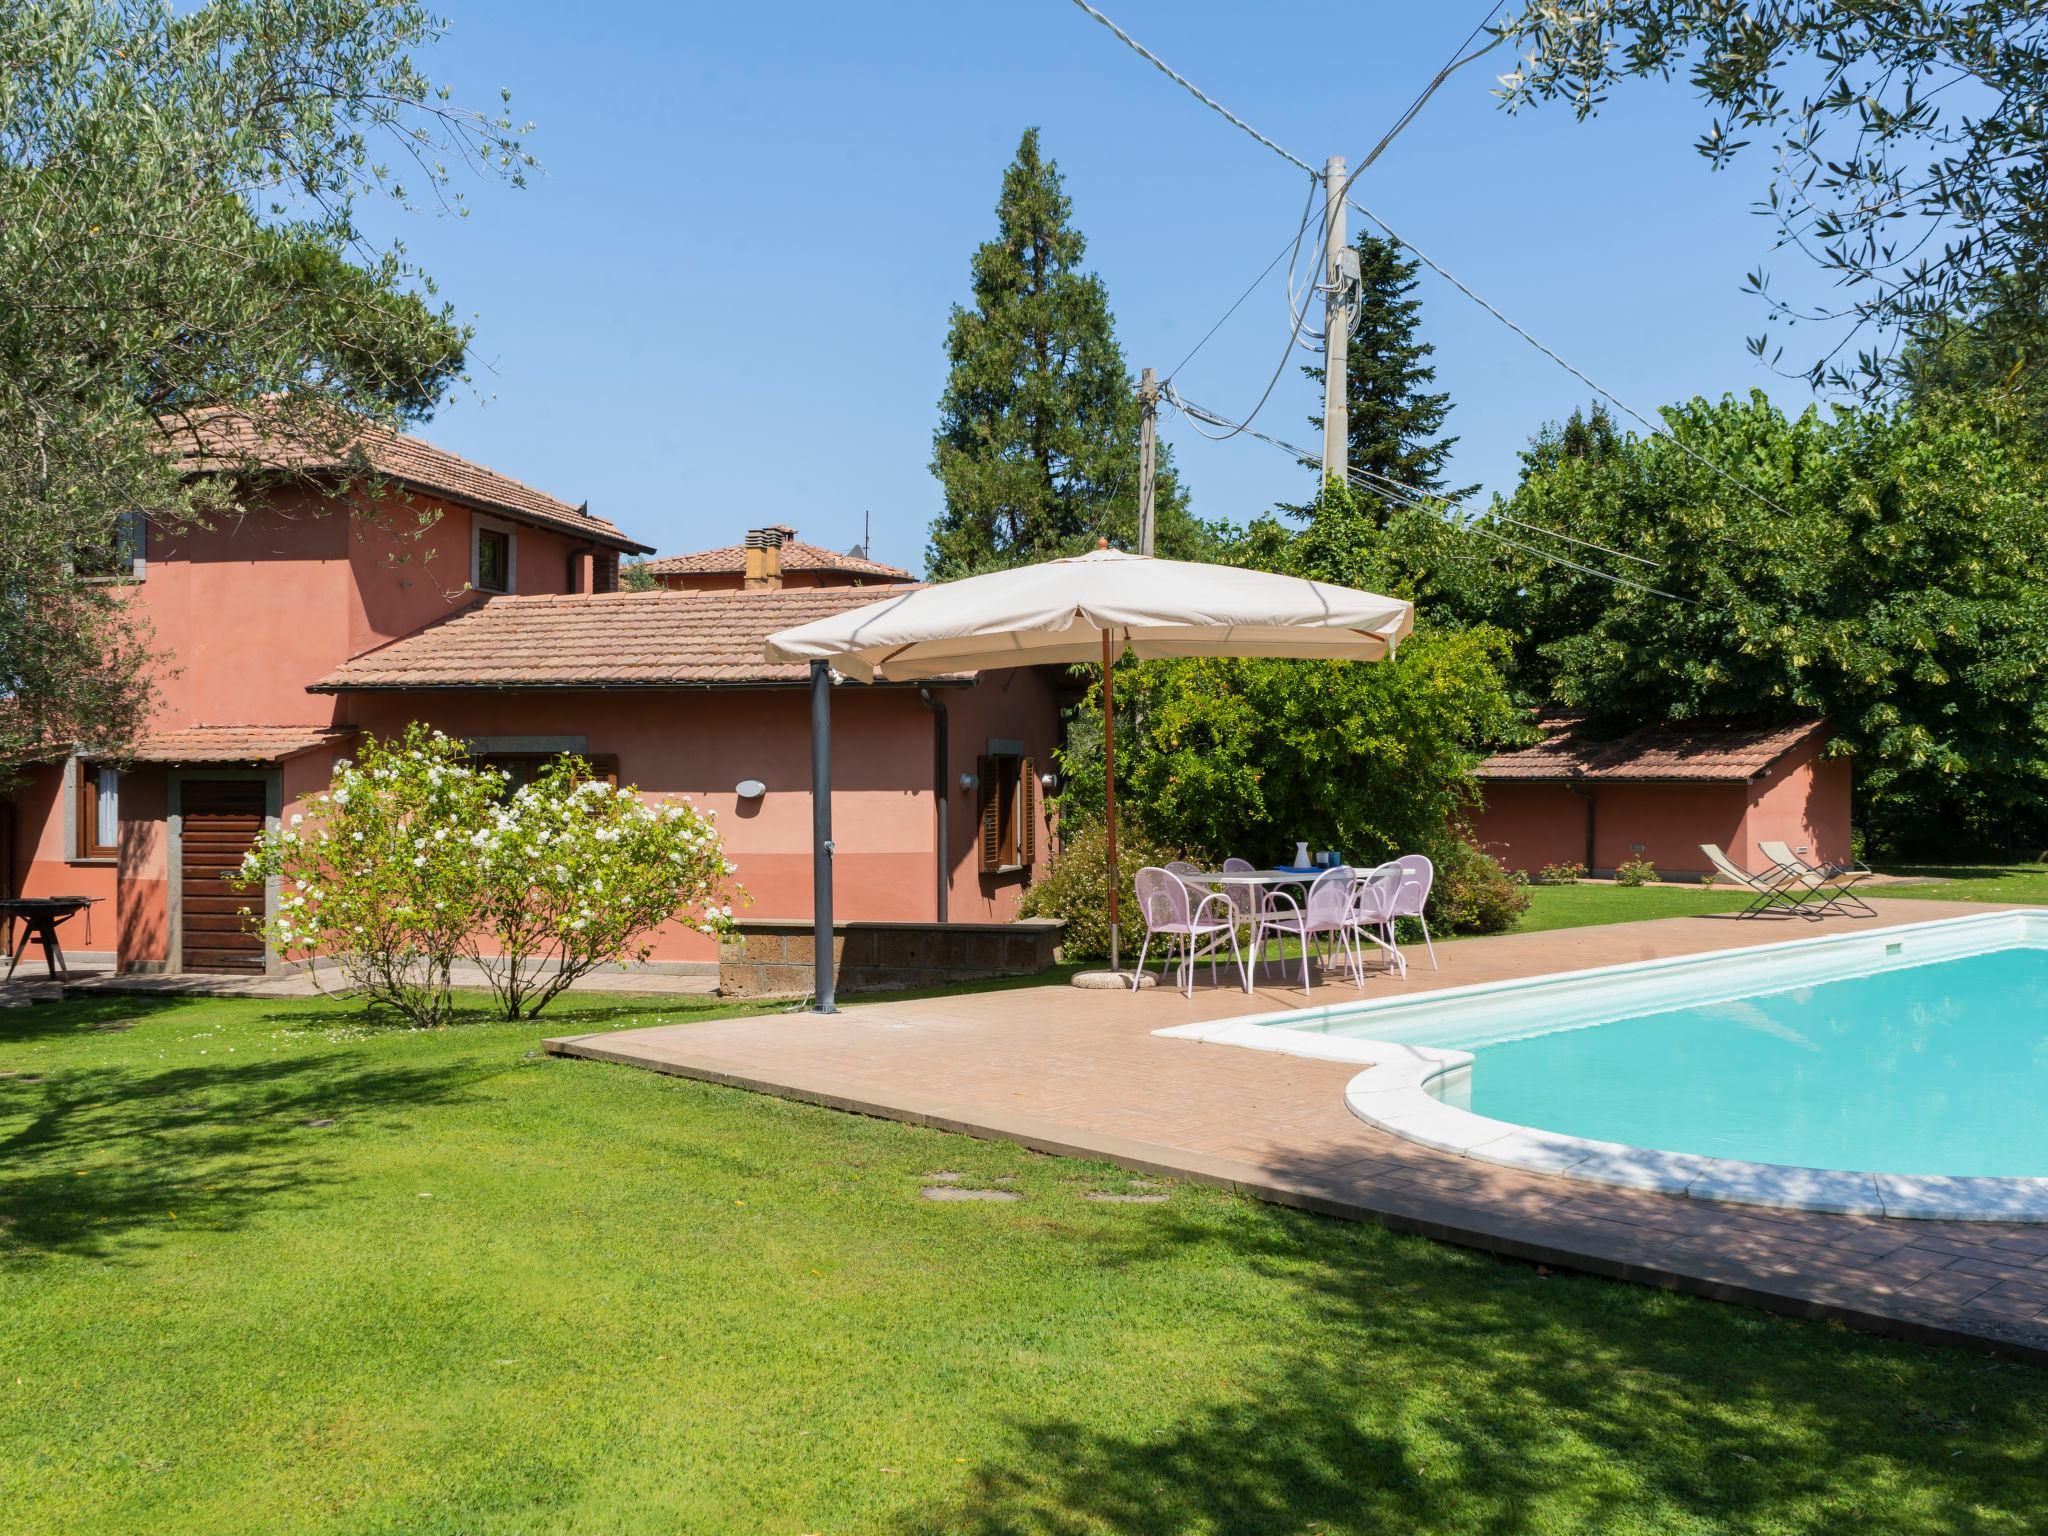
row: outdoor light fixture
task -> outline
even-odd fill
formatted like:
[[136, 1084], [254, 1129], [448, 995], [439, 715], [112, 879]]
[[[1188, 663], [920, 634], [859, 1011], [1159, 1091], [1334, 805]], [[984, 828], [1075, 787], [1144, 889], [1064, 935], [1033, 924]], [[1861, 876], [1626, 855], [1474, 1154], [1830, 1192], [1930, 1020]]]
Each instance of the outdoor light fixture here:
[[963, 792], [975, 790], [978, 786], [978, 779], [976, 775], [966, 772], [962, 772], [959, 777], [960, 788]]
[[735, 793], [742, 800], [757, 799], [765, 793], [765, 785], [762, 781], [755, 779], [747, 779], [740, 782], [736, 787]]

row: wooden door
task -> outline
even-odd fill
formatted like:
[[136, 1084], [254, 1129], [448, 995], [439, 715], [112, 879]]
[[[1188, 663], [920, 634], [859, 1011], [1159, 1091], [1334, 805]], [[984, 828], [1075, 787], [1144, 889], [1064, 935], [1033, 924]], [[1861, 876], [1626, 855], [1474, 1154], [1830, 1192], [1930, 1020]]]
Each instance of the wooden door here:
[[[262, 780], [186, 780], [181, 789], [181, 930], [183, 970], [205, 972], [263, 972], [266, 955], [256, 919], [263, 913], [265, 897], [261, 887], [243, 891], [227, 883], [226, 877], [238, 870], [244, 855], [265, 825], [266, 785]], [[240, 915], [243, 906], [254, 914], [247, 920]]]

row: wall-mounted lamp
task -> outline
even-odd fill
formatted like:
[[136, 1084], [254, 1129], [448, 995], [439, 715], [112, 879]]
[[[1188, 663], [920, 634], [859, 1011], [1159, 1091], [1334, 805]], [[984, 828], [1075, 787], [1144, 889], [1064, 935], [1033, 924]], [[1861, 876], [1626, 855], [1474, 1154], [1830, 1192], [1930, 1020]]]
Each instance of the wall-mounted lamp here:
[[745, 779], [736, 786], [735, 793], [742, 800], [756, 799], [765, 794], [765, 783], [756, 779]]
[[1057, 775], [1052, 772], [1046, 772], [1039, 775], [1040, 781], [1043, 787], [1048, 790], [1055, 789], [1057, 782]]
[[978, 778], [974, 773], [962, 772], [959, 776], [960, 789], [964, 792], [970, 792], [978, 788]]

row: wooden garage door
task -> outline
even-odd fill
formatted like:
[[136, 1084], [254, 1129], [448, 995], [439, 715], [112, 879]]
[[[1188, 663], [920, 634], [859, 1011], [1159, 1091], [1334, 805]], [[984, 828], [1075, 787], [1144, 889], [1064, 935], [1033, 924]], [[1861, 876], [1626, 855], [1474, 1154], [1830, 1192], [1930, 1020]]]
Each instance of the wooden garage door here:
[[182, 966], [189, 972], [261, 972], [264, 968], [264, 949], [254, 916], [246, 920], [239, 914], [246, 905], [255, 916], [263, 912], [264, 894], [260, 887], [244, 891], [228, 884], [225, 877], [236, 870], [264, 824], [266, 785], [260, 780], [188, 780], [182, 785], [181, 874]]

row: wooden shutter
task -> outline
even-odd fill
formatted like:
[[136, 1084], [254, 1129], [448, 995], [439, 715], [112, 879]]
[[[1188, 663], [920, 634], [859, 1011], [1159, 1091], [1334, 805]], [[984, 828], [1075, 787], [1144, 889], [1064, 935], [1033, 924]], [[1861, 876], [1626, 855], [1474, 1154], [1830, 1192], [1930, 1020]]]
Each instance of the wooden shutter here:
[[591, 769], [590, 778], [602, 780], [615, 788], [619, 785], [618, 760], [615, 754], [585, 754], [585, 760]]
[[1021, 762], [1018, 798], [1018, 862], [1028, 868], [1036, 863], [1039, 807], [1039, 787], [1033, 760], [1027, 757]]
[[996, 779], [996, 761], [985, 756], [977, 759], [977, 781], [979, 789], [979, 868], [982, 873], [995, 873], [1001, 868], [1002, 840], [1000, 786]]

